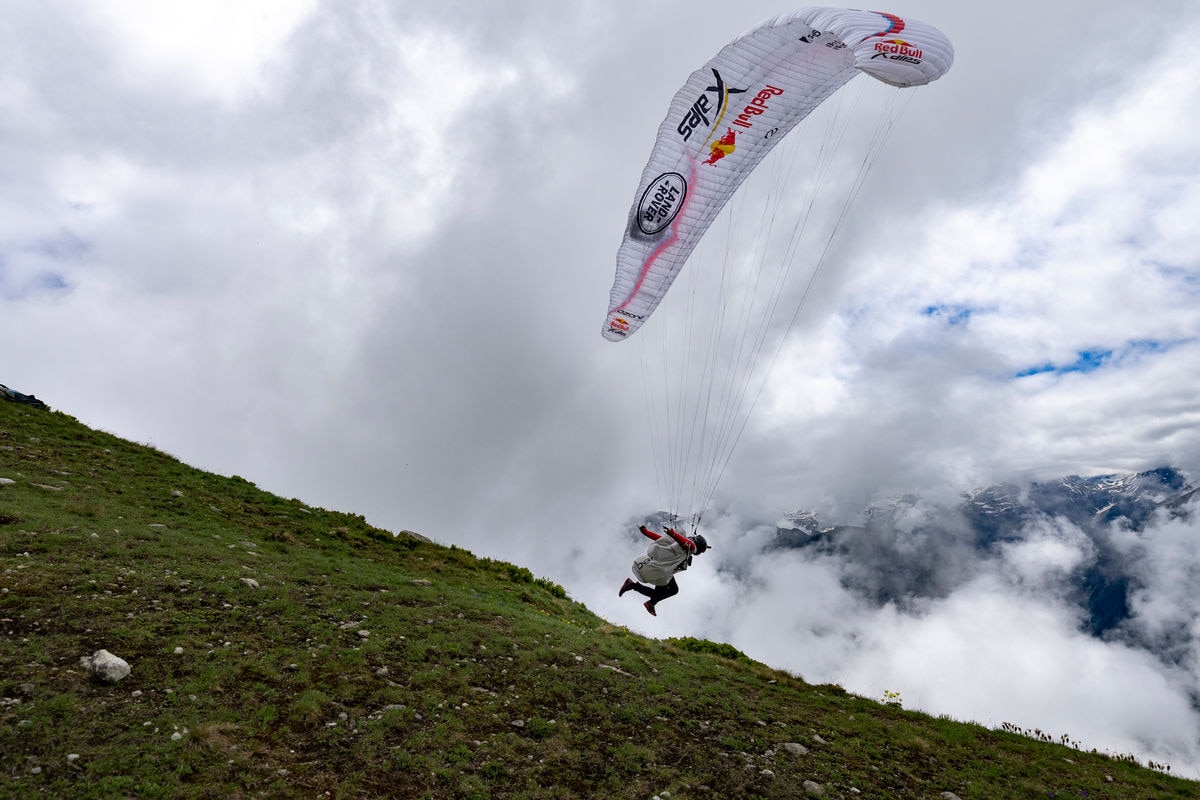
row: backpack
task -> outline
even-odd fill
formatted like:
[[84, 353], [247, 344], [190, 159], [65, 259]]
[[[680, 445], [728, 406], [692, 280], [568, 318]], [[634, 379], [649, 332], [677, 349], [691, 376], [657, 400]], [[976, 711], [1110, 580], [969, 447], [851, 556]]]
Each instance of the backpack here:
[[633, 563], [633, 572], [642, 582], [661, 587], [671, 582], [675, 573], [686, 570], [691, 562], [691, 556], [677, 542], [665, 535], [650, 544], [646, 554], [635, 559]]

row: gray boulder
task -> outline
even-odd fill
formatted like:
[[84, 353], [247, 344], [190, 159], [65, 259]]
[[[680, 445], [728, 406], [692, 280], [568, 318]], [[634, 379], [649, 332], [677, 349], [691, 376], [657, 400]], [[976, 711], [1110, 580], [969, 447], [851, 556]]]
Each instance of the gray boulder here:
[[97, 679], [111, 683], [115, 683], [127, 677], [131, 671], [130, 664], [106, 650], [102, 649], [97, 651], [91, 657], [85, 656], [80, 659], [80, 665], [91, 672]]

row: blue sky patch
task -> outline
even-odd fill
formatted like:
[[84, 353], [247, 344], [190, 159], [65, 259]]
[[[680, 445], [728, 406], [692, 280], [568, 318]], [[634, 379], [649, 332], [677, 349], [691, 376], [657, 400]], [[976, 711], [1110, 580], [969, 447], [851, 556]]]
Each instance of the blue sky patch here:
[[1018, 378], [1047, 373], [1063, 374], [1076, 372], [1081, 373], [1089, 373], [1098, 369], [1111, 359], [1113, 350], [1088, 350], [1079, 352], [1076, 359], [1072, 364], [1058, 365], [1049, 362], [1020, 371], [1014, 376]]
[[1026, 368], [1015, 373], [1014, 377], [1019, 378], [1048, 373], [1060, 374], [1079, 373], [1089, 373], [1107, 366], [1119, 366], [1131, 360], [1136, 360], [1142, 356], [1163, 354], [1181, 345], [1189, 344], [1192, 340], [1187, 339], [1164, 341], [1149, 339], [1130, 340], [1118, 349], [1079, 351], [1074, 362], [1063, 364], [1057, 364], [1050, 362]]
[[70, 285], [63, 274], [47, 270], [40, 271], [34, 274], [16, 275], [8, 267], [1, 253], [0, 255], [0, 298], [8, 300], [17, 300], [35, 293], [45, 291], [61, 291], [69, 289]]
[[938, 304], [925, 307], [921, 313], [927, 317], [939, 319], [951, 326], [965, 324], [970, 318], [975, 310], [968, 306], [953, 304]]

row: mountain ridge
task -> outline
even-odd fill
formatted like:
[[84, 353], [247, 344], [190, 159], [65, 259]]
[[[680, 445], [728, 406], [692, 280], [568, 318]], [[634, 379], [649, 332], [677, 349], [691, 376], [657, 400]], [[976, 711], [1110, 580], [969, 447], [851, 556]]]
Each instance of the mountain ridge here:
[[[918, 576], [911, 580], [858, 585], [864, 595], [878, 603], [904, 604], [915, 598], [942, 597], [970, 576], [928, 583], [919, 579], [928, 572], [921, 564], [937, 561], [939, 552], [969, 550], [986, 557], [1005, 545], [1021, 541], [1041, 526], [1069, 523], [1089, 538], [1095, 556], [1069, 575], [1076, 603], [1086, 612], [1085, 629], [1099, 637], [1120, 627], [1130, 616], [1129, 596], [1137, 587], [1138, 578], [1126, 569], [1112, 542], [1113, 529], [1141, 531], [1158, 515], [1187, 520], [1193, 514], [1189, 506], [1198, 491], [1180, 470], [1168, 466], [1146, 471], [1081, 477], [1076, 475], [1019, 486], [1008, 482], [962, 493], [958, 506], [933, 505], [923, 510], [920, 524], [913, 524], [909, 511], [923, 500], [910, 494], [867, 509], [860, 524], [827, 523], [811, 512], [792, 511], [777, 523], [770, 549], [808, 550], [854, 558], [859, 563], [880, 564], [879, 574]], [[884, 559], [902, 561], [908, 569], [881, 569]], [[895, 545], [880, 548], [881, 542]]]

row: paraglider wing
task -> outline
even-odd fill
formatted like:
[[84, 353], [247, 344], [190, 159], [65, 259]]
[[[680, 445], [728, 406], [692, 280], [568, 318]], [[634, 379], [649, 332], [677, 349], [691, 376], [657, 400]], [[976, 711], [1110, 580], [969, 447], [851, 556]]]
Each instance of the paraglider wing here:
[[602, 334], [607, 340], [621, 341], [636, 331], [654, 311], [709, 225], [747, 175], [759, 164], [776, 142], [834, 92], [861, 71], [896, 87], [918, 86], [935, 80], [950, 68], [954, 51], [948, 39], [931, 25], [881, 12], [815, 7], [772, 18], [729, 43], [704, 66], [692, 74], [673, 99], [639, 183], [618, 254], [616, 274]]

